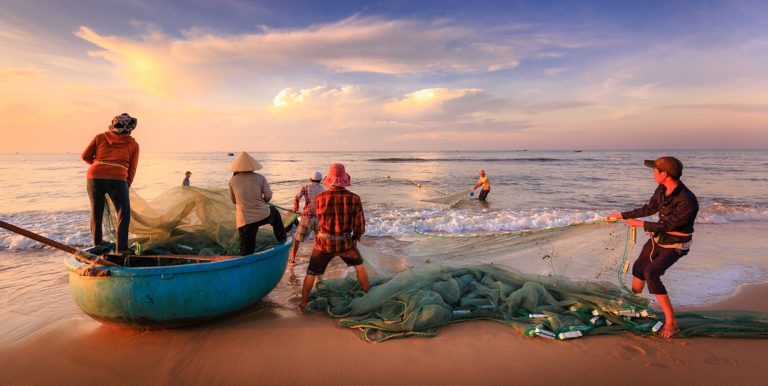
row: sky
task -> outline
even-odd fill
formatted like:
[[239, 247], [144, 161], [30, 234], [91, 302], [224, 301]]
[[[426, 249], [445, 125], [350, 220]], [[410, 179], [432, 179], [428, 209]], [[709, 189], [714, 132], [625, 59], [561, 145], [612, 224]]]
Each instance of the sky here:
[[139, 119], [134, 135], [144, 152], [236, 151], [365, 151], [639, 149], [768, 149], [768, 1], [411, 1], [79, 0], [0, 0], [0, 152], [81, 152], [95, 135], [107, 129], [113, 116], [125, 112]]

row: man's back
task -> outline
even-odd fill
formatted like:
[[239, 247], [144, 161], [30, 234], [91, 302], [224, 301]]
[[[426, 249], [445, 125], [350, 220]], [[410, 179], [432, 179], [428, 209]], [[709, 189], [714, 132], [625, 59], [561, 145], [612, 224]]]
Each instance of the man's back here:
[[315, 207], [318, 218], [318, 236], [315, 240], [315, 248], [323, 251], [332, 252], [347, 250], [353, 246], [353, 241], [359, 240], [365, 230], [365, 220], [361, 200], [359, 196], [342, 187], [333, 186], [316, 196]]

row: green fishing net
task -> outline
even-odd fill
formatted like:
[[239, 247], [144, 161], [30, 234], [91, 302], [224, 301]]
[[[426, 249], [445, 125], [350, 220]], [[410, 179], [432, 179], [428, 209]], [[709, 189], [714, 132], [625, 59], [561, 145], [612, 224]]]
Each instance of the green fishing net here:
[[[373, 278], [371, 290], [366, 294], [360, 288], [355, 278], [321, 280], [312, 294], [307, 310], [324, 312], [333, 317], [340, 318], [340, 326], [359, 329], [366, 341], [382, 341], [394, 338], [414, 336], [436, 336], [438, 327], [453, 323], [481, 319], [493, 320], [507, 324], [527, 336], [561, 340], [590, 335], [628, 333], [653, 334], [661, 328], [660, 318], [648, 306], [648, 300], [632, 295], [622, 288], [606, 282], [574, 282], [562, 277], [525, 274], [496, 265], [486, 264], [473, 266], [452, 266], [428, 265], [410, 269], [390, 278]], [[676, 314], [681, 331], [675, 336], [716, 336], [761, 338], [768, 337], [768, 314], [742, 311], [706, 311]]]
[[[239, 237], [235, 223], [235, 206], [231, 203], [228, 189], [208, 189], [179, 186], [165, 191], [150, 201], [145, 200], [134, 191], [130, 190], [131, 210], [131, 220], [129, 230], [132, 237], [129, 242], [134, 250], [140, 249], [143, 254], [223, 255], [239, 255]], [[256, 242], [259, 250], [278, 244], [270, 225], [266, 225], [259, 228]], [[294, 213], [280, 210], [284, 225], [292, 224], [297, 217]], [[114, 208], [109, 200], [110, 204], [107, 224], [114, 238]]]

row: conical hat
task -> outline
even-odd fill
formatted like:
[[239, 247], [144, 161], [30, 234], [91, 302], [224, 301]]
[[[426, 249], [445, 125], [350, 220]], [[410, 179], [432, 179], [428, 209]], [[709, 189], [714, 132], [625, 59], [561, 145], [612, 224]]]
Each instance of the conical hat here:
[[234, 172], [241, 172], [258, 170], [262, 168], [262, 165], [246, 152], [243, 151], [241, 154], [239, 154], [229, 166], [228, 169]]

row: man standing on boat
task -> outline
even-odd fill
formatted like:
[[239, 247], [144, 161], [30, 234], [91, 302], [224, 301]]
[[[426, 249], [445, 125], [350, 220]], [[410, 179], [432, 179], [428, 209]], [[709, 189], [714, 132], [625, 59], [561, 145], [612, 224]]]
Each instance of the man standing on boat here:
[[310, 183], [303, 185], [298, 194], [294, 197], [293, 211], [298, 213], [299, 207], [299, 203], [302, 197], [304, 197], [304, 208], [301, 214], [301, 219], [294, 236], [294, 241], [290, 252], [289, 263], [293, 263], [299, 246], [300, 242], [305, 240], [312, 231], [316, 236], [318, 229], [318, 222], [315, 207], [315, 200], [318, 194], [324, 191], [324, 187], [320, 184], [322, 177], [321, 172], [316, 171], [310, 175]]
[[482, 168], [479, 172], [479, 179], [477, 183], [473, 186], [472, 191], [476, 190], [477, 188], [482, 186], [482, 188], [478, 198], [479, 201], [486, 201], [486, 198], [490, 191], [491, 187], [488, 177], [485, 172]]
[[94, 246], [97, 247], [103, 244], [102, 222], [105, 205], [105, 195], [109, 196], [115, 206], [117, 219], [116, 250], [117, 254], [130, 254], [134, 253], [128, 247], [128, 238], [130, 218], [131, 213], [129, 191], [137, 169], [139, 153], [139, 145], [131, 135], [137, 124], [137, 119], [124, 113], [114, 117], [111, 124], [106, 132], [96, 135], [86, 149], [82, 152], [81, 158], [90, 165], [87, 174], [87, 189], [91, 206], [91, 219], [90, 223]]
[[326, 191], [319, 193], [315, 201], [315, 208], [318, 219], [318, 231], [315, 238], [312, 252], [303, 285], [301, 302], [299, 306], [301, 311], [305, 310], [312, 287], [313, 288], [316, 276], [324, 274], [328, 264], [334, 257], [339, 256], [349, 266], [355, 266], [358, 280], [363, 290], [367, 292], [370, 288], [367, 272], [363, 265], [363, 260], [357, 247], [357, 243], [365, 231], [365, 219], [360, 197], [345, 188], [351, 184], [351, 177], [346, 172], [343, 164], [332, 164], [327, 175], [323, 180], [323, 184], [330, 187]]
[[[680, 180], [684, 165], [674, 157], [666, 156], [654, 160], [645, 160], [644, 165], [652, 169], [655, 181], [659, 184], [648, 204], [632, 211], [610, 214], [609, 218], [625, 219], [628, 226], [641, 227], [651, 235], [634, 264], [632, 270], [633, 278], [632, 287], [633, 293], [640, 294], [647, 281], [649, 292], [655, 296], [665, 316], [665, 325], [659, 333], [662, 338], [671, 338], [679, 329], [668, 293], [660, 278], [676, 261], [687, 254], [691, 245], [695, 221], [699, 208], [697, 198]], [[636, 218], [649, 216], [658, 213], [658, 222], [637, 220]]]
[[240, 255], [248, 255], [254, 253], [256, 246], [256, 238], [259, 227], [263, 225], [269, 224], [273, 227], [274, 235], [278, 242], [283, 243], [287, 238], [286, 232], [280, 216], [276, 208], [267, 204], [272, 198], [272, 193], [269, 184], [264, 176], [254, 172], [262, 168], [262, 165], [246, 152], [242, 152], [229, 166], [229, 170], [234, 173], [229, 183], [231, 201], [236, 205], [236, 224], [240, 238]]

